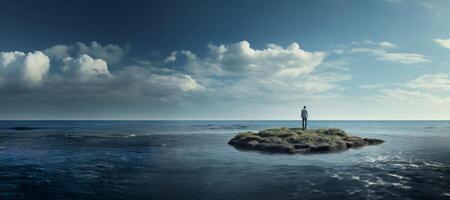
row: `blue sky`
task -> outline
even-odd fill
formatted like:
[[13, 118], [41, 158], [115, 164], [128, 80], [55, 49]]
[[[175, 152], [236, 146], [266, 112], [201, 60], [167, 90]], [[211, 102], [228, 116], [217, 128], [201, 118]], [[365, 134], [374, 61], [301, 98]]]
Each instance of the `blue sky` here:
[[1, 1], [0, 20], [3, 28], [0, 32], [0, 119], [296, 119], [301, 106], [308, 105], [311, 119], [450, 119], [450, 24], [450, 1], [429, 0], [301, 1], [146, 1], [121, 2], [101, 1], [47, 1]]

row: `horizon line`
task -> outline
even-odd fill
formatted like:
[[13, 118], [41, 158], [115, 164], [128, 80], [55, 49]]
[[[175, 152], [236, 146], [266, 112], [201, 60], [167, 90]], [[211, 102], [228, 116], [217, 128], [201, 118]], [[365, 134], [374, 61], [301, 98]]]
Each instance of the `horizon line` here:
[[[301, 119], [0, 119], [0, 121], [301, 121]], [[309, 119], [309, 121], [450, 121], [450, 119]]]

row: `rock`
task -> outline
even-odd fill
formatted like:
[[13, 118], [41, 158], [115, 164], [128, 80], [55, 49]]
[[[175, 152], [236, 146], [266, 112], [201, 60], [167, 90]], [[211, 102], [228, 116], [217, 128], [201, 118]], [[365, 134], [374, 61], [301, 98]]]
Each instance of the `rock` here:
[[294, 147], [295, 149], [299, 149], [308, 148], [311, 146], [307, 144], [295, 144]]
[[280, 153], [293, 153], [295, 149], [294, 149], [292, 145], [287, 144], [273, 143], [262, 143], [255, 146], [255, 150], [256, 149], [269, 152]]
[[302, 148], [298, 149], [294, 149], [291, 153], [307, 153], [311, 152], [310, 148]]
[[313, 152], [326, 152], [331, 150], [330, 145], [331, 144], [319, 144], [317, 145], [311, 145], [310, 147], [310, 151]]
[[259, 144], [259, 142], [255, 140], [241, 141], [243, 140], [232, 140], [228, 143], [231, 145], [237, 146], [241, 148], [251, 148], [249, 149], [253, 148]]
[[354, 142], [349, 141], [345, 141], [346, 147], [349, 148], [354, 147]]
[[383, 140], [372, 138], [364, 138], [365, 141], [370, 145], [380, 144], [384, 142]]
[[335, 151], [348, 149], [347, 148], [347, 147], [346, 143], [342, 141], [343, 142], [335, 142], [335, 143], [330, 145], [330, 147], [331, 151]]
[[239, 149], [247, 149], [273, 153], [310, 153], [331, 152], [370, 145], [380, 144], [384, 142], [383, 140], [372, 138], [363, 138], [349, 135], [343, 130], [334, 128], [330, 129], [325, 129], [303, 130], [299, 128], [278, 128], [274, 129], [269, 129], [263, 130], [257, 133], [247, 132], [239, 133], [227, 143]]
[[252, 148], [256, 147], [255, 146], [259, 144], [259, 142], [255, 140], [252, 140], [248, 142], [247, 141], [247, 145]]
[[362, 138], [354, 136], [350, 136], [348, 137], [344, 137], [343, 139], [344, 141], [347, 145], [348, 148], [348, 144], [352, 144], [349, 146], [353, 148], [355, 147], [359, 147], [367, 145], [367, 141]]

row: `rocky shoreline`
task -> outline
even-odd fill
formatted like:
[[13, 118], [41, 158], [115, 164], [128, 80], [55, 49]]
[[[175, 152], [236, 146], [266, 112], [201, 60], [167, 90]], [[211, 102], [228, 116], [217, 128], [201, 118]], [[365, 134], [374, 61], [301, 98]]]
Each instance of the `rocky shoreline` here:
[[299, 153], [319, 153], [332, 152], [344, 150], [351, 148], [357, 148], [370, 145], [380, 144], [384, 142], [383, 140], [371, 138], [365, 138], [349, 135], [343, 130], [334, 128], [326, 129], [319, 129], [303, 130], [300, 128], [284, 128], [267, 129], [257, 132], [259, 133], [249, 132], [244, 132], [240, 133], [230, 140], [228, 143], [236, 148], [241, 149], [257, 150], [258, 151], [274, 153], [286, 153], [290, 154]]

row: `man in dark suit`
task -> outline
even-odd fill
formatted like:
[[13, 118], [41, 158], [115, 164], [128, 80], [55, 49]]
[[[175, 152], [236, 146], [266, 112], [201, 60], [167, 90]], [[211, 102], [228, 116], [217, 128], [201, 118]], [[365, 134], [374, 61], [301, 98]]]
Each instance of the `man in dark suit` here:
[[301, 111], [302, 122], [302, 126], [303, 130], [307, 129], [307, 123], [308, 113], [306, 109], [306, 107], [305, 105]]

